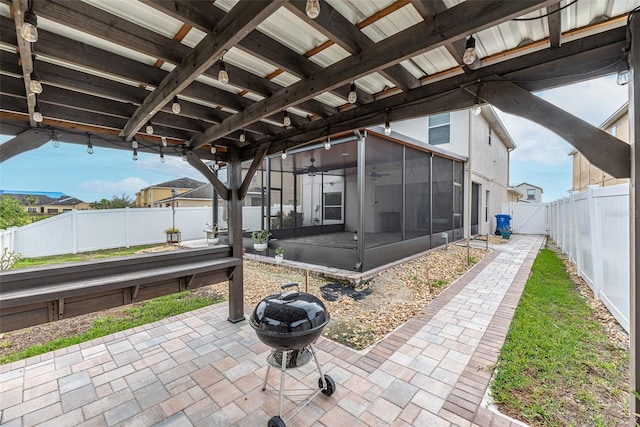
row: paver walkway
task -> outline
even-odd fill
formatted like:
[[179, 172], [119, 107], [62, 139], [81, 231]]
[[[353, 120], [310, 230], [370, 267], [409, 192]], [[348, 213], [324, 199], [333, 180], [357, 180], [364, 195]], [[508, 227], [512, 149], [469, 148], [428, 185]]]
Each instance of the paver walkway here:
[[[0, 367], [0, 423], [7, 426], [107, 426], [120, 425], [143, 426], [264, 426], [278, 410], [279, 371], [271, 369], [267, 391], [261, 391], [269, 348], [261, 343], [247, 321], [232, 325], [227, 320], [228, 310], [226, 304], [218, 304], [96, 340]], [[482, 407], [481, 402], [491, 375], [490, 366], [495, 362], [534, 259], [543, 242], [540, 236], [513, 236], [509, 243], [497, 246], [494, 251], [448, 288], [424, 310], [366, 352], [358, 352], [322, 338], [318, 342], [320, 362], [324, 371], [334, 378], [338, 390], [330, 397], [318, 395], [289, 422], [287, 426], [510, 426], [510, 421]], [[316, 365], [312, 362], [300, 368], [289, 370], [286, 382], [284, 413], [288, 413], [310, 395], [318, 379]]]

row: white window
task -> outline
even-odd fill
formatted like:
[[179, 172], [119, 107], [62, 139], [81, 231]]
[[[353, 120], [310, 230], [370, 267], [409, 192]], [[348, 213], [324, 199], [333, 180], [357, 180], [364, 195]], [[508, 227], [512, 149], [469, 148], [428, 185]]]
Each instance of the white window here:
[[325, 224], [327, 221], [334, 222], [342, 222], [342, 217], [343, 211], [342, 207], [343, 201], [343, 194], [340, 192], [331, 192], [329, 193], [324, 193], [324, 216]]
[[610, 134], [613, 136], [617, 136], [617, 124], [616, 126], [615, 124], [611, 126], [610, 130]]
[[487, 190], [485, 193], [485, 222], [488, 222], [489, 220], [489, 205], [490, 195], [490, 191]]
[[527, 199], [530, 200], [535, 200], [535, 189], [527, 189]]
[[428, 140], [430, 145], [436, 145], [450, 143], [450, 113], [445, 113], [429, 116], [428, 135]]

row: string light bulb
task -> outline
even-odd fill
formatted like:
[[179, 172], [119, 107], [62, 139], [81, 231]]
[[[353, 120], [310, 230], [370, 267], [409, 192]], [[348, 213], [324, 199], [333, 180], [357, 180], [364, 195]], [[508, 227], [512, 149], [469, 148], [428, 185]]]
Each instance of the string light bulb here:
[[217, 158], [216, 158], [213, 165], [213, 171], [216, 172], [219, 170], [220, 166], [218, 162]]
[[32, 60], [32, 70], [30, 74], [30, 81], [29, 88], [32, 93], [37, 94], [42, 93], [43, 89], [41, 82], [37, 73], [35, 69], [36, 61], [36, 56], [32, 52], [31, 56]]
[[245, 142], [246, 140], [245, 131], [246, 130], [242, 129], [242, 133], [240, 134], [239, 139], [240, 142]]
[[319, 16], [320, 12], [320, 1], [318, 0], [307, 0], [305, 10], [308, 17], [312, 19], [316, 19]]
[[162, 136], [161, 139], [161, 143], [162, 147], [167, 147], [167, 138], [164, 136]]
[[174, 96], [173, 102], [171, 108], [171, 109], [174, 114], [179, 114], [181, 111], [181, 106], [179, 102], [179, 100], [177, 96]]
[[355, 82], [352, 82], [350, 87], [350, 91], [348, 95], [348, 102], [351, 104], [355, 104], [357, 100], [357, 98], [356, 87]]
[[475, 38], [471, 35], [467, 40], [465, 50], [463, 56], [463, 62], [467, 65], [471, 65], [477, 58], [475, 50], [476, 42]]
[[284, 149], [281, 155], [281, 159], [284, 160], [286, 160], [287, 156], [287, 152], [286, 149]]
[[289, 115], [287, 110], [285, 110], [284, 113], [283, 123], [285, 127], [287, 127], [291, 126], [291, 119]]
[[481, 106], [479, 103], [475, 103], [472, 108], [471, 110], [473, 115], [476, 116], [480, 115], [481, 111]]
[[623, 52], [623, 56], [620, 61], [617, 68], [617, 77], [616, 81], [618, 85], [622, 86], [626, 85], [630, 82], [631, 78], [631, 73], [628, 61], [625, 54]]
[[327, 126], [327, 137], [325, 141], [324, 146], [325, 150], [330, 150], [331, 146], [330, 131], [329, 126]]
[[91, 134], [89, 134], [88, 137], [87, 149], [87, 153], [91, 155], [95, 152], [94, 151], [93, 145], [91, 141]]
[[37, 17], [30, 7], [24, 14], [23, 21], [20, 34], [22, 38], [28, 42], [36, 42], [38, 38], [37, 23]]
[[134, 148], [133, 151], [132, 159], [135, 161], [139, 160], [138, 159], [138, 153], [137, 148]]
[[223, 58], [221, 58], [218, 64], [218, 80], [220, 83], [227, 84], [229, 83], [229, 76], [227, 71], [225, 61], [224, 63]]
[[388, 110], [387, 109], [386, 116], [386, 117], [384, 129], [384, 133], [386, 136], [390, 136], [391, 134], [391, 128], [389, 118]]
[[37, 98], [36, 99], [36, 103], [34, 108], [33, 119], [35, 122], [40, 123], [43, 121], [43, 116], [41, 112], [39, 104]]
[[60, 143], [58, 137], [55, 133], [53, 133], [51, 139], [52, 145], [54, 148], [58, 148], [60, 147]]
[[210, 152], [215, 155], [217, 153], [217, 149], [215, 145], [212, 144], [211, 147]]
[[161, 163], [165, 163], [165, 159], [163, 150], [163, 146], [161, 144], [159, 148], [160, 157], [160, 161]]
[[151, 122], [152, 121], [148, 121], [145, 129], [147, 134], [152, 135], [153, 135], [154, 131], [154, 128]]
[[30, 83], [29, 87], [31, 92], [37, 94], [39, 94], [43, 92], [43, 88], [40, 80], [38, 75], [34, 69], [30, 74]]
[[134, 138], [132, 141], [131, 146], [133, 149], [137, 149], [139, 145], [136, 139]]

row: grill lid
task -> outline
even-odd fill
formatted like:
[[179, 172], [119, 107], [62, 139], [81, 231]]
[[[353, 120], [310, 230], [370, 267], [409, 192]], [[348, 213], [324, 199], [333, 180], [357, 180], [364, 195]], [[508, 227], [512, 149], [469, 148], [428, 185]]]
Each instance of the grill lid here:
[[281, 336], [294, 336], [308, 334], [324, 327], [329, 321], [330, 316], [321, 300], [311, 294], [292, 290], [284, 290], [286, 289], [300, 286], [296, 283], [281, 286], [283, 292], [271, 295], [260, 301], [254, 310], [250, 318], [250, 325], [260, 334], [274, 337]]

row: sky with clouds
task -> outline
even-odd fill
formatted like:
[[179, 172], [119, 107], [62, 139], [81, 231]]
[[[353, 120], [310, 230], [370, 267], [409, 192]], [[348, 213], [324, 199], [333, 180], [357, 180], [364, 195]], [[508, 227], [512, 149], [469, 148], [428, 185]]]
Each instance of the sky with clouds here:
[[[130, 151], [108, 149], [96, 147], [93, 155], [87, 154], [85, 146], [61, 143], [60, 149], [48, 144], [0, 163], [0, 189], [5, 190], [62, 192], [88, 202], [125, 194], [135, 199], [135, 193], [145, 187], [185, 176], [206, 182], [203, 176], [180, 158], [166, 155], [166, 163], [161, 164], [158, 155], [139, 153], [139, 160], [133, 162]], [[511, 167], [510, 176], [512, 186], [525, 182], [544, 188], [543, 201], [552, 201], [565, 196], [571, 187], [572, 161], [568, 153], [573, 149], [567, 142], [539, 125], [517, 117], [497, 112], [514, 140], [518, 148], [511, 153]], [[628, 87], [616, 86], [615, 75], [543, 92], [537, 95], [592, 124], [599, 126], [628, 100]], [[0, 135], [0, 143], [11, 138]]]

